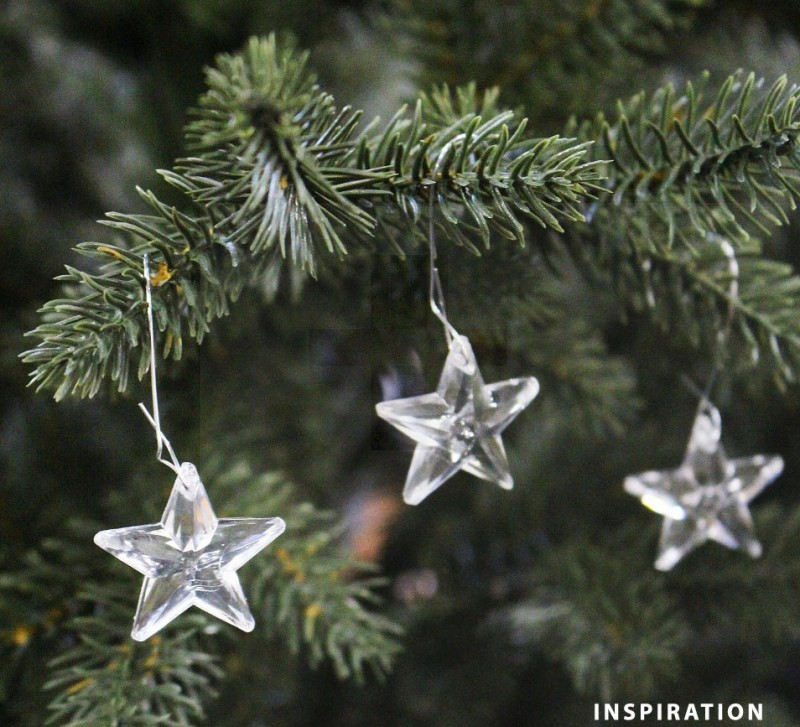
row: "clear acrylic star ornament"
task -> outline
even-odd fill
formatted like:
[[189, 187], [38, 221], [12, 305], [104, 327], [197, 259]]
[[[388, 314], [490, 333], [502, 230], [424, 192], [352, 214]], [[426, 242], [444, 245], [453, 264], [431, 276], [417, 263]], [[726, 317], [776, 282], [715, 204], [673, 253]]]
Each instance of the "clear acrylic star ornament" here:
[[721, 443], [721, 418], [718, 410], [705, 399], [701, 404], [694, 422], [683, 463], [675, 470], [646, 472], [626, 477], [624, 490], [640, 499], [645, 506], [664, 517], [658, 555], [654, 566], [661, 571], [670, 570], [688, 553], [708, 540], [713, 540], [733, 549], [740, 549], [757, 558], [763, 550], [755, 535], [748, 504], [783, 471], [783, 459], [779, 456], [758, 455], [728, 460]]
[[468, 338], [459, 335], [452, 338], [447, 357], [436, 392], [420, 396], [383, 402], [376, 405], [378, 415], [417, 442], [403, 494], [406, 503], [416, 505], [460, 470], [497, 484], [504, 489], [512, 489], [513, 483], [505, 451], [500, 435], [511, 422], [537, 395], [540, 386], [534, 377], [516, 378], [488, 385], [484, 383]]
[[94, 538], [96, 544], [145, 576], [134, 621], [132, 636], [137, 641], [146, 640], [190, 607], [195, 606], [244, 631], [252, 631], [255, 623], [242, 590], [236, 571], [282, 533], [286, 527], [282, 518], [217, 518], [195, 466], [185, 461], [181, 466], [160, 523], [101, 531]]

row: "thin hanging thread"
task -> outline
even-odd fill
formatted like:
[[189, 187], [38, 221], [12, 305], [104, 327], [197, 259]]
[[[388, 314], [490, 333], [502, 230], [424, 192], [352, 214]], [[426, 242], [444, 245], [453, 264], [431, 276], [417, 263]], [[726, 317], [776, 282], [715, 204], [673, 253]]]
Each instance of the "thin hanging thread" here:
[[730, 336], [735, 314], [735, 304], [739, 296], [739, 265], [734, 248], [727, 239], [719, 236], [714, 236], [717, 240], [723, 253], [728, 261], [728, 268], [730, 275], [730, 281], [728, 299], [728, 309], [724, 327], [718, 332], [713, 366], [705, 392], [705, 399], [709, 398], [711, 390], [722, 368], [723, 350]]
[[435, 184], [431, 184], [429, 195], [429, 220], [428, 235], [430, 251], [429, 268], [429, 296], [430, 306], [433, 312], [443, 325], [448, 346], [451, 346], [454, 340], [461, 342], [460, 335], [447, 318], [443, 292], [441, 281], [436, 263], [437, 254], [435, 240], [434, 212]]
[[710, 399], [711, 391], [722, 368], [722, 360], [723, 350], [731, 334], [735, 313], [735, 305], [739, 298], [739, 282], [740, 270], [735, 250], [728, 240], [718, 235], [709, 236], [718, 242], [723, 253], [728, 261], [728, 270], [730, 274], [730, 283], [728, 293], [728, 308], [724, 326], [717, 334], [713, 365], [705, 390], [701, 390], [690, 380], [684, 376], [684, 382], [688, 388], [700, 398], [700, 408]]
[[[143, 259], [144, 267], [145, 287], [150, 347], [150, 371], [152, 406], [153, 412], [152, 416], [143, 403], [139, 402], [139, 407], [155, 431], [157, 443], [156, 457], [158, 461], [173, 470], [187, 489], [188, 487], [181, 477], [181, 467], [170, 442], [161, 429], [157, 383], [154, 322], [149, 264], [149, 257], [146, 253]], [[170, 459], [164, 459], [163, 454], [164, 447], [168, 452]]]

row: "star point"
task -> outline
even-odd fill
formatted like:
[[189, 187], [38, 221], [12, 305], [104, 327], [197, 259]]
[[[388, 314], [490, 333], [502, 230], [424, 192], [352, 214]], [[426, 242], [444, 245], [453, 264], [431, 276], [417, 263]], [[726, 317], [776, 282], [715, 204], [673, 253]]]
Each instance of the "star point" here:
[[731, 549], [741, 549], [753, 557], [759, 557], [763, 550], [755, 535], [748, 504], [783, 471], [783, 459], [779, 456], [757, 455], [728, 460], [721, 443], [721, 418], [718, 410], [709, 401], [703, 401], [697, 413], [682, 464], [674, 470], [650, 471], [627, 477], [624, 482], [625, 491], [639, 498], [645, 506], [664, 517], [655, 568], [664, 571], [670, 570], [688, 553], [709, 540], [713, 540]]
[[102, 531], [95, 535], [94, 543], [145, 576], [131, 634], [139, 642], [147, 639], [193, 605], [244, 631], [252, 631], [255, 623], [246, 601], [236, 571], [283, 532], [286, 524], [281, 518], [217, 518], [195, 467], [190, 463], [183, 463], [160, 523]]
[[511, 422], [539, 393], [538, 381], [533, 377], [522, 377], [485, 385], [469, 341], [464, 335], [453, 339], [436, 391], [430, 394], [378, 403], [376, 409], [379, 416], [417, 442], [403, 492], [405, 502], [412, 505], [418, 504], [460, 470], [497, 484], [504, 489], [512, 489], [513, 483], [505, 451], [500, 435]]

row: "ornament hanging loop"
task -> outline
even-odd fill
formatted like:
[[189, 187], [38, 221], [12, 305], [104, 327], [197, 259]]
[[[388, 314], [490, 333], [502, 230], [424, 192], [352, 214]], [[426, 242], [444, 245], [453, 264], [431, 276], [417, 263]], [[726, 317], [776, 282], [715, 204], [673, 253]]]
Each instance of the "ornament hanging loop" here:
[[[145, 254], [143, 260], [143, 269], [145, 281], [145, 289], [147, 316], [149, 335], [150, 374], [152, 405], [152, 415], [141, 401], [139, 407], [155, 431], [157, 444], [156, 458], [161, 463], [173, 470], [183, 485], [188, 489], [188, 485], [182, 480], [180, 463], [169, 440], [164, 434], [161, 428], [157, 383], [155, 334], [150, 272], [149, 265], [149, 255]], [[165, 447], [169, 456], [168, 460], [162, 455]]]
[[434, 220], [435, 206], [435, 195], [436, 185], [433, 181], [429, 187], [428, 241], [430, 250], [429, 263], [429, 302], [432, 311], [443, 325], [448, 347], [452, 347], [454, 341], [459, 343], [465, 357], [469, 357], [461, 341], [461, 336], [447, 318], [443, 291], [438, 268], [436, 264], [437, 252], [435, 238], [435, 224]]

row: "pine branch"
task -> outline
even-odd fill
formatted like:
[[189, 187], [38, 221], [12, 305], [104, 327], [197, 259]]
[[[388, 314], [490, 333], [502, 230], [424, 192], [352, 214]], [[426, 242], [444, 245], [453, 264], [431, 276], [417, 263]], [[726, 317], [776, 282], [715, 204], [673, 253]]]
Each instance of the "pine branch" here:
[[611, 354], [600, 332], [591, 328], [582, 320], [568, 320], [566, 316], [556, 325], [548, 327], [538, 341], [538, 350], [530, 357], [537, 365], [535, 370], [554, 397], [558, 397], [560, 406], [568, 406], [573, 413], [571, 421], [577, 433], [590, 431], [595, 437], [621, 436], [625, 433], [641, 403], [636, 390], [636, 379], [628, 363], [622, 358]]
[[[610, 295], [588, 284], [576, 270], [560, 243], [554, 241], [545, 264], [539, 251], [507, 247], [489, 252], [480, 262], [453, 258], [442, 269], [448, 288], [448, 299], [454, 322], [470, 332], [476, 345], [494, 344], [501, 353], [515, 358], [514, 369], [535, 371], [548, 395], [571, 412], [569, 419], [574, 430], [601, 436], [612, 433], [618, 436], [624, 432], [638, 406], [635, 376], [624, 360], [610, 353], [604, 339], [604, 331], [610, 321], [615, 321], [619, 311]], [[498, 280], [492, 269], [513, 269], [516, 273]]]
[[211, 320], [224, 314], [246, 284], [263, 279], [274, 280], [281, 254], [314, 273], [317, 241], [331, 251], [345, 252], [342, 229], [353, 239], [362, 240], [380, 227], [396, 243], [399, 229], [404, 237], [428, 199], [427, 186], [434, 184], [443, 226], [459, 241], [476, 249], [468, 236], [473, 233], [488, 244], [491, 231], [524, 242], [522, 218], [560, 230], [559, 219], [582, 220], [577, 204], [598, 189], [601, 164], [583, 161], [588, 145], [554, 137], [540, 141], [524, 137], [525, 122], [495, 108], [491, 93], [479, 103], [474, 88], [423, 94], [412, 116], [402, 109], [380, 134], [371, 126], [355, 137], [358, 114], [336, 110], [330, 97], [319, 90], [304, 69], [305, 56], [279, 51], [273, 39], [252, 40], [242, 56], [220, 56], [217, 68], [208, 71], [209, 91], [202, 97], [196, 119], [187, 127], [187, 137], [198, 155], [178, 161], [177, 171], [162, 172], [190, 201], [185, 212], [164, 205], [150, 192], [139, 191], [152, 211], [149, 215], [110, 214], [105, 222], [121, 235], [117, 244], [83, 243], [78, 251], [101, 261], [99, 274], [67, 268], [65, 295], [42, 307], [43, 324], [29, 334], [40, 342], [21, 357], [36, 366], [30, 382], [39, 389], [53, 389], [56, 398], [94, 396], [107, 378], [126, 391], [132, 371], [141, 378], [149, 366], [142, 275], [144, 254], [152, 255], [155, 313], [163, 339], [161, 355], [180, 358], [186, 337], [201, 341]]
[[762, 80], [740, 72], [728, 78], [716, 91], [709, 89], [707, 74], [696, 84], [688, 83], [680, 96], [670, 83], [650, 96], [641, 93], [619, 107], [617, 119], [611, 124], [601, 114], [595, 122], [581, 126], [578, 136], [585, 139], [603, 139], [592, 151], [597, 158], [612, 158], [609, 172], [611, 197], [599, 200], [593, 213], [593, 223], [612, 239], [623, 236], [642, 255], [679, 244], [693, 249], [712, 233], [725, 237], [739, 248], [749, 242], [752, 232], [769, 235], [769, 226], [786, 222], [785, 206], [793, 208], [800, 194], [800, 153], [795, 146], [800, 127], [800, 88], [781, 78], [768, 88]]
[[187, 616], [181, 631], [155, 636], [141, 645], [129, 639], [130, 615], [135, 605], [135, 590], [129, 582], [110, 579], [104, 584], [88, 584], [77, 594], [77, 600], [94, 609], [97, 615], [77, 617], [69, 621], [68, 628], [76, 634], [76, 642], [49, 663], [53, 673], [44, 688], [57, 693], [50, 704], [51, 717], [45, 723], [74, 727], [87, 724], [120, 725], [151, 725], [166, 724], [184, 726], [202, 724], [204, 715], [203, 703], [214, 696], [212, 684], [223, 675], [216, 659], [207, 653], [197, 635], [207, 620], [203, 617]]
[[666, 679], [674, 678], [679, 669], [680, 652], [690, 638], [690, 630], [678, 608], [677, 600], [665, 592], [663, 578], [647, 567], [641, 557], [636, 558], [628, 551], [624, 560], [610, 553], [603, 547], [582, 543], [562, 547], [551, 552], [545, 565], [535, 575], [534, 582], [539, 583], [531, 597], [510, 607], [505, 614], [516, 641], [530, 641], [569, 670], [577, 691], [599, 694], [602, 701], [613, 701], [621, 696], [645, 698], [653, 693], [655, 686]]
[[[800, 279], [789, 265], [762, 259], [741, 257], [739, 261], [740, 281], [736, 294], [732, 295], [725, 261], [709, 256], [702, 258], [670, 258], [662, 260], [655, 256], [651, 280], [657, 280], [652, 289], [662, 288], [654, 300], [670, 300], [673, 304], [655, 312], [656, 317], [669, 328], [675, 328], [677, 323], [698, 344], [700, 340], [711, 341], [727, 328], [729, 312], [733, 313], [735, 331], [748, 354], [742, 358], [753, 367], [763, 359], [773, 372], [778, 383], [795, 381], [800, 367], [800, 323], [794, 313], [800, 303]], [[679, 296], [675, 294], [681, 278], [689, 282]]]
[[0, 618], [4, 625], [0, 634], [0, 700], [3, 704], [6, 718], [18, 717], [20, 724], [35, 724], [22, 719], [26, 705], [37, 705], [43, 711], [41, 689], [43, 676], [42, 665], [50, 658], [62, 632], [64, 621], [70, 617], [70, 597], [74, 590], [75, 572], [64, 567], [63, 545], [53, 540], [43, 542], [40, 550], [5, 558], [0, 583]]
[[[559, 218], [574, 221], [584, 220], [577, 204], [601, 189], [601, 162], [584, 163], [588, 147], [563, 138], [531, 139], [524, 136], [528, 120], [515, 118], [512, 112], [499, 110], [496, 105], [497, 91], [489, 91], [481, 98], [473, 84], [452, 91], [445, 86], [421, 96], [411, 117], [402, 109], [380, 134], [362, 142], [360, 153], [364, 163], [392, 165], [395, 173], [392, 179], [395, 206], [404, 212], [405, 223], [399, 234], [406, 234], [408, 218], [415, 222], [426, 219], [424, 211], [428, 198], [427, 187], [434, 185], [437, 220], [447, 238], [478, 252], [470, 237], [474, 236], [488, 246], [492, 233], [525, 244], [524, 220], [562, 232]], [[385, 221], [380, 227], [392, 240], [399, 236]]]
[[[246, 516], [281, 512], [288, 526], [278, 542], [239, 574], [258, 625], [254, 635], [235, 639], [233, 629], [195, 610], [141, 645], [130, 640], [130, 627], [141, 576], [87, 544], [94, 529], [88, 523], [75, 527], [75, 537], [45, 543], [40, 553], [30, 554], [22, 567], [0, 579], [6, 619], [13, 625], [3, 649], [7, 657], [36, 645], [39, 653], [57, 653], [45, 688], [54, 693], [49, 724], [73, 726], [88, 724], [194, 725], [203, 723], [204, 705], [212, 699], [222, 674], [223, 655], [246, 646], [246, 639], [259, 638], [288, 645], [293, 654], [301, 651], [313, 668], [330, 658], [338, 677], [363, 683], [367, 670], [380, 677], [387, 673], [400, 649], [400, 627], [377, 610], [381, 603], [376, 591], [384, 582], [373, 575], [371, 567], [354, 561], [338, 550], [342, 529], [329, 512], [322, 512], [307, 504], [293, 504], [291, 489], [273, 475], [255, 476], [246, 464], [213, 461], [201, 468], [205, 479], [213, 484], [220, 512]], [[33, 679], [19, 667], [3, 672], [1, 687], [13, 693], [15, 682]], [[131, 491], [113, 496], [122, 513], [128, 514]], [[28, 612], [15, 615], [13, 605], [19, 601]], [[156, 506], [143, 495], [141, 500], [150, 510]], [[27, 660], [25, 669], [41, 669]], [[158, 518], [154, 511], [144, 517]]]
[[[10, 635], [15, 654], [4, 653], [4, 662], [17, 668], [4, 672], [2, 688], [11, 701], [18, 697], [19, 684], [41, 686], [42, 667], [55, 652], [61, 654], [50, 661], [51, 672], [44, 688], [57, 693], [50, 704], [51, 715], [46, 723], [69, 727], [88, 724], [195, 725], [202, 716], [202, 703], [214, 694], [210, 683], [220, 675], [214, 659], [200, 649], [195, 635], [199, 621], [188, 618], [192, 627], [176, 636], [157, 638], [140, 647], [129, 640], [131, 614], [135, 608], [137, 588], [131, 577], [118, 578], [110, 563], [90, 546], [90, 526], [74, 526], [74, 538], [47, 539], [38, 550], [28, 553], [20, 565], [8, 570], [0, 583], [4, 619], [15, 625]], [[25, 609], [13, 616], [18, 601]]]
[[[729, 350], [744, 349], [738, 359], [752, 366], [762, 360], [773, 370], [779, 383], [796, 379], [799, 365], [800, 326], [794, 314], [800, 301], [800, 281], [788, 265], [760, 258], [760, 240], [753, 235], [771, 235], [770, 226], [787, 221], [786, 208], [794, 208], [800, 192], [800, 158], [794, 141], [800, 130], [800, 88], [788, 88], [784, 78], [769, 87], [740, 73], [728, 78], [716, 92], [707, 90], [707, 77], [696, 88], [690, 83], [679, 98], [670, 85], [650, 96], [640, 95], [620, 106], [619, 119], [611, 126], [603, 119], [582, 128], [578, 137], [598, 135], [603, 139], [599, 153], [611, 156], [611, 195], [599, 198], [590, 213], [591, 224], [567, 241], [576, 262], [590, 275], [612, 285], [620, 300], [635, 310], [646, 311], [667, 330], [679, 331], [695, 345], [716, 346], [720, 333], [733, 326]], [[721, 244], [724, 239], [734, 245], [739, 274], [734, 281]]]
[[779, 387], [795, 381], [800, 370], [800, 323], [795, 314], [800, 301], [800, 280], [790, 265], [761, 258], [753, 254], [742, 253], [737, 258], [738, 276], [732, 277], [729, 261], [719, 246], [707, 245], [693, 251], [677, 249], [657, 250], [631, 261], [625, 254], [607, 247], [600, 251], [590, 252], [573, 246], [573, 253], [587, 261], [593, 276], [600, 265], [594, 255], [604, 258], [613, 273], [603, 278], [634, 311], [647, 313], [665, 332], [676, 332], [693, 346], [715, 351], [720, 341], [724, 344], [726, 361], [734, 369], [762, 366], [772, 374]]
[[[343, 529], [331, 512], [318, 511], [307, 503], [288, 508], [291, 490], [270, 475], [255, 476], [245, 463], [227, 467], [215, 480], [215, 489], [223, 497], [228, 496], [228, 507], [245, 516], [267, 511], [285, 513], [287, 529], [275, 545], [274, 557], [260, 560], [261, 569], [247, 579], [254, 609], [258, 609], [258, 629], [265, 635], [286, 640], [294, 654], [303, 650], [311, 666], [316, 668], [326, 657], [331, 660], [340, 679], [354, 678], [358, 683], [364, 682], [365, 666], [380, 678], [390, 671], [393, 661], [401, 649], [398, 639], [402, 631], [396, 623], [376, 610], [381, 601], [375, 591], [386, 582], [374, 576], [374, 565], [356, 562], [341, 551], [340, 542]], [[204, 470], [212, 476], [221, 463], [211, 462]]]
[[216, 232], [207, 214], [189, 216], [159, 202], [151, 192], [138, 191], [152, 210], [152, 215], [126, 215], [110, 213], [104, 223], [126, 236], [117, 244], [83, 243], [76, 248], [82, 254], [101, 261], [99, 274], [71, 268], [57, 279], [63, 281], [65, 297], [48, 302], [41, 309], [43, 323], [29, 334], [41, 341], [38, 347], [22, 354], [24, 361], [37, 364], [30, 383], [40, 389], [54, 389], [57, 401], [71, 395], [94, 397], [106, 378], [116, 383], [118, 391], [126, 391], [133, 371], [140, 378], [149, 370], [149, 343], [144, 285], [144, 254], [151, 255], [154, 318], [158, 329], [164, 333], [160, 356], [181, 359], [185, 337], [201, 343], [213, 319], [227, 314], [229, 301], [236, 299], [249, 279], [246, 272], [257, 274], [245, 258], [249, 253], [232, 246]]
[[211, 208], [221, 216], [218, 225], [233, 242], [257, 252], [279, 245], [283, 257], [289, 242], [292, 261], [313, 271], [312, 241], [318, 237], [328, 251], [346, 252], [334, 225], [344, 225], [367, 236], [375, 225], [372, 217], [353, 202], [358, 196], [380, 194], [389, 177], [388, 170], [361, 170], [349, 166], [355, 147], [354, 134], [361, 115], [348, 107], [337, 111], [332, 96], [320, 90], [306, 67], [308, 54], [278, 48], [273, 38], [262, 40], [252, 38], [241, 55], [219, 55], [216, 68], [207, 70], [208, 91], [201, 96], [195, 119], [186, 127], [187, 146], [197, 155], [177, 161], [178, 175], [167, 173], [165, 177], [206, 208]]
[[597, 92], [615, 82], [607, 71], [611, 66], [618, 74], [641, 65], [641, 58], [666, 53], [669, 37], [689, 25], [696, 9], [709, 3], [705, 0], [592, 0], [566, 2], [555, 0], [524, 0], [506, 1], [500, 6], [491, 2], [473, 2], [467, 6], [456, 0], [394, 0], [377, 23], [384, 37], [401, 53], [420, 63], [420, 85], [444, 79], [453, 84], [463, 83], [466, 79], [475, 80], [483, 87], [500, 85], [508, 102], [536, 105], [536, 114], [582, 109], [595, 100]]

